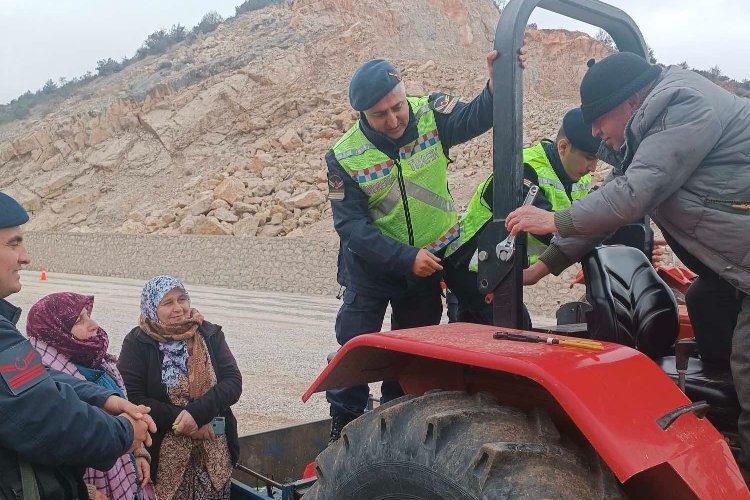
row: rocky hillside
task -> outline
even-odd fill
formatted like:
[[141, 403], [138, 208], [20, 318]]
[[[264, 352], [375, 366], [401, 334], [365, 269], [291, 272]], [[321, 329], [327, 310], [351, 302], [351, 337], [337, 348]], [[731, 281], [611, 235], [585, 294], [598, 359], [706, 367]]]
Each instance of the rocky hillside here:
[[[323, 156], [338, 136], [356, 120], [346, 100], [348, 77], [361, 62], [374, 57], [387, 57], [403, 70], [408, 93], [416, 96], [438, 89], [470, 100], [486, 82], [484, 55], [491, 47], [498, 13], [490, 0], [296, 0], [286, 5], [269, 7], [241, 15], [190, 44], [181, 43], [162, 56], [151, 56], [115, 74], [94, 80], [42, 119], [11, 123], [0, 128], [0, 189], [18, 197], [33, 214], [29, 229], [86, 232], [221, 234], [273, 236], [324, 236], [331, 233], [330, 210], [325, 200], [326, 184]], [[562, 31], [529, 30], [527, 37], [531, 60], [525, 74], [524, 134], [528, 142], [555, 135], [561, 115], [576, 102], [577, 87], [589, 57], [603, 57], [608, 49], [586, 35]], [[490, 134], [452, 150], [450, 184], [459, 204], [465, 203], [478, 182], [489, 172], [491, 161]]]

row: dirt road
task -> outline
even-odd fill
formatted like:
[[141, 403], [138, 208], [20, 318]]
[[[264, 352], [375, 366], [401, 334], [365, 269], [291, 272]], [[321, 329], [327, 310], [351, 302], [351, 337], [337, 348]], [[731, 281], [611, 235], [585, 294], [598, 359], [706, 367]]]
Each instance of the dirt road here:
[[[339, 301], [333, 298], [257, 292], [188, 285], [193, 306], [200, 310], [210, 322], [221, 324], [243, 374], [243, 395], [233, 408], [239, 422], [240, 433], [272, 428], [295, 422], [327, 417], [328, 409], [324, 396], [319, 393], [304, 405], [300, 398], [313, 379], [324, 367], [326, 355], [338, 347], [334, 338], [333, 326]], [[124, 337], [136, 324], [139, 312], [140, 292], [144, 282], [137, 280], [49, 273], [47, 282], [40, 282], [38, 273], [22, 271], [23, 290], [8, 299], [25, 310], [18, 327], [24, 333], [26, 312], [33, 303], [45, 294], [64, 291], [95, 295], [94, 317], [110, 335], [110, 353], [118, 354]]]
[[[333, 297], [308, 296], [240, 290], [187, 284], [193, 306], [203, 313], [207, 320], [221, 325], [243, 375], [243, 393], [240, 400], [233, 408], [238, 420], [241, 434], [329, 416], [324, 394], [316, 394], [306, 405], [301, 402], [301, 395], [324, 367], [327, 354], [338, 348], [332, 329], [340, 302]], [[46, 294], [63, 291], [95, 295], [94, 317], [110, 336], [110, 353], [118, 355], [124, 336], [136, 325], [139, 312], [140, 294], [144, 281], [128, 279], [48, 273], [46, 282], [41, 282], [37, 272], [22, 271], [23, 290], [8, 299], [26, 311], [34, 302]], [[19, 330], [25, 332], [25, 312], [19, 323]], [[546, 324], [554, 321], [534, 317], [535, 323]], [[370, 386], [374, 395], [379, 395], [379, 383]], [[388, 311], [384, 327], [385, 331], [390, 328]]]

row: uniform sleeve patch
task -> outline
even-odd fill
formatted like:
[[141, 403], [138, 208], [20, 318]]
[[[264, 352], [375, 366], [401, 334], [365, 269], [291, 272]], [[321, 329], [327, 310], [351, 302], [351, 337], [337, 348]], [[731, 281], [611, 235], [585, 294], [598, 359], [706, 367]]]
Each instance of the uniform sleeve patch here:
[[329, 172], [328, 175], [328, 200], [335, 201], [342, 201], [345, 197], [344, 182], [342, 178], [337, 174], [333, 174]]
[[459, 97], [452, 96], [444, 93], [440, 93], [430, 102], [432, 109], [436, 112], [443, 114], [450, 114], [454, 109], [456, 105], [459, 101]]
[[528, 187], [529, 188], [533, 185], [532, 181], [528, 179], [524, 179], [523, 182], [524, 186]]
[[49, 376], [46, 371], [42, 363], [41, 357], [28, 341], [24, 341], [10, 348], [0, 352], [0, 375], [12, 394], [17, 396], [30, 389], [45, 379]]

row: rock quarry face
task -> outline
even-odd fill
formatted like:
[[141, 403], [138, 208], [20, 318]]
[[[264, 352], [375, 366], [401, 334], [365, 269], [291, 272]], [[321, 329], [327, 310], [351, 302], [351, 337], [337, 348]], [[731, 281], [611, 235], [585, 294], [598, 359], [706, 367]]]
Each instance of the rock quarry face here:
[[[414, 0], [406, 3], [383, 0], [297, 0], [287, 5], [269, 7], [239, 16], [190, 44], [178, 44], [162, 55], [149, 57], [112, 76], [97, 79], [69, 98], [54, 103], [53, 111], [42, 118], [35, 109], [30, 119], [0, 127], [0, 189], [18, 198], [33, 215], [28, 230], [254, 236], [297, 236], [334, 238], [327, 192], [324, 155], [342, 133], [358, 119], [347, 102], [348, 79], [357, 66], [370, 58], [387, 57], [402, 70], [408, 94], [417, 96], [440, 90], [469, 100], [479, 93], [487, 81], [484, 54], [490, 50], [499, 13], [488, 0]], [[529, 66], [525, 72], [524, 140], [529, 143], [555, 135], [562, 115], [577, 102], [577, 87], [590, 57], [602, 58], [608, 49], [582, 33], [528, 30]], [[492, 167], [490, 133], [452, 150], [449, 185], [461, 208]]]

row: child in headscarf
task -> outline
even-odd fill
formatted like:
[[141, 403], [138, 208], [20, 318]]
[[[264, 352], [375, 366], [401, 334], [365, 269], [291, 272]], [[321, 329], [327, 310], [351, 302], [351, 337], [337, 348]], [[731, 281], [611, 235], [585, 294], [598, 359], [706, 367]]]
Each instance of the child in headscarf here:
[[[159, 500], [183, 499], [224, 500], [229, 498], [232, 465], [238, 460], [239, 448], [236, 425], [230, 406], [238, 400], [241, 393], [241, 376], [235, 360], [225, 341], [221, 327], [207, 322], [197, 310], [191, 308], [188, 292], [179, 280], [171, 276], [157, 276], [146, 283], [141, 295], [141, 315], [137, 327], [128, 334], [123, 344], [119, 363], [126, 385], [133, 401], [141, 401], [149, 406], [158, 429], [152, 443], [152, 475]], [[226, 434], [215, 435], [211, 426], [215, 416], [224, 418]]]
[[[31, 343], [41, 355], [43, 363], [51, 368], [97, 384], [111, 390], [121, 397], [126, 398], [126, 390], [121, 376], [115, 364], [116, 359], [107, 352], [109, 341], [107, 333], [91, 318], [95, 297], [68, 292], [47, 295], [33, 305], [29, 311], [26, 330]], [[93, 469], [86, 469], [84, 480], [88, 486], [91, 498], [96, 498], [96, 492], [111, 500], [146, 500], [154, 498], [152, 485], [147, 485], [150, 475], [149, 454], [143, 447], [134, 454], [123, 455], [110, 470], [104, 472]]]

